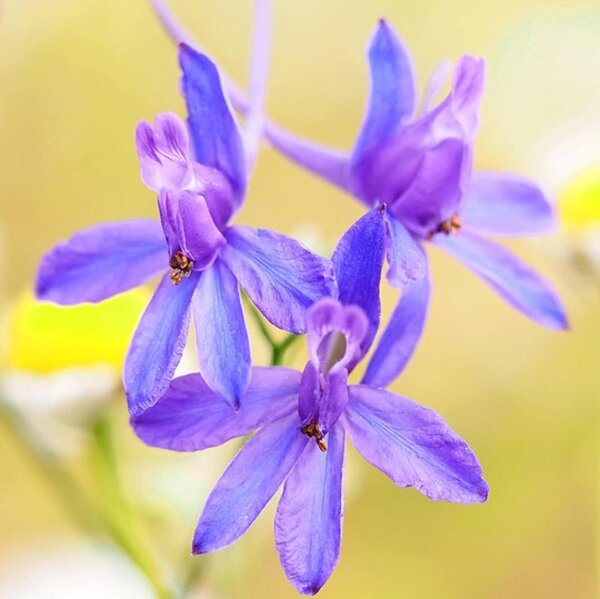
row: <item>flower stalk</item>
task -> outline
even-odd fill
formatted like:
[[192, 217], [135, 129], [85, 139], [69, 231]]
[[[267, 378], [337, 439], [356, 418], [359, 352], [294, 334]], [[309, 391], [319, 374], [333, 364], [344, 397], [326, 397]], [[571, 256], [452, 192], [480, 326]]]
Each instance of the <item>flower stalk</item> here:
[[105, 526], [105, 531], [114, 543], [149, 581], [153, 589], [157, 599], [172, 599], [174, 595], [163, 582], [154, 563], [153, 557], [146, 549], [147, 545], [141, 537], [139, 530], [139, 524], [136, 520], [135, 513], [121, 486], [117, 463], [118, 463], [111, 421], [104, 415], [93, 424], [91, 432], [94, 443], [93, 463], [92, 467], [95, 479], [102, 497], [102, 503], [105, 507], [103, 513], [103, 519]]
[[249, 171], [253, 166], [257, 157], [264, 126], [264, 107], [267, 87], [269, 59], [271, 44], [272, 20], [272, 8], [270, 0], [255, 0], [255, 11], [253, 41], [249, 88], [250, 88], [248, 111], [246, 116], [245, 131], [246, 151]]
[[60, 458], [37, 437], [20, 414], [0, 397], [0, 417], [33, 464], [55, 492], [65, 513], [82, 532], [95, 535], [100, 534], [109, 538], [113, 543], [147, 579], [158, 599], [170, 599], [174, 596], [161, 581], [152, 562], [151, 556], [146, 554], [144, 546], [132, 532], [131, 509], [122, 510], [124, 506], [116, 472], [116, 453], [112, 444], [109, 421], [103, 417], [91, 428], [98, 450], [98, 467], [95, 472], [100, 487], [113, 499], [103, 508], [92, 500], [83, 489], [81, 485], [65, 466]]

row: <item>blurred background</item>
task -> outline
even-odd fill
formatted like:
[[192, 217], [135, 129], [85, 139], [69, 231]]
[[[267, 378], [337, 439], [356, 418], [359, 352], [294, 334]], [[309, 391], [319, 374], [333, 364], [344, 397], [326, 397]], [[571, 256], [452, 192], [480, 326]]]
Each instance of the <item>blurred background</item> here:
[[[487, 504], [467, 507], [431, 502], [414, 491], [398, 489], [350, 449], [346, 470], [345, 528], [340, 563], [321, 597], [585, 598], [598, 596], [598, 482], [600, 382], [600, 7], [597, 1], [563, 0], [420, 0], [277, 0], [268, 107], [271, 116], [295, 132], [335, 146], [350, 148], [360, 123], [367, 93], [365, 46], [378, 18], [385, 16], [401, 34], [413, 53], [421, 90], [437, 62], [469, 53], [487, 58], [487, 84], [475, 161], [479, 168], [516, 171], [538, 180], [557, 202], [563, 219], [559, 232], [542, 239], [510, 241], [509, 246], [554, 283], [568, 307], [573, 330], [564, 334], [545, 331], [502, 303], [486, 286], [448, 258], [432, 251], [434, 295], [427, 331], [412, 363], [392, 389], [439, 411], [476, 451], [492, 490]], [[111, 505], [116, 518], [137, 522], [141, 563], [149, 564], [163, 581], [190, 575], [194, 597], [295, 597], [278, 563], [272, 536], [273, 504], [236, 546], [205, 558], [189, 558], [191, 536], [206, 495], [237, 447], [232, 445], [198, 455], [177, 455], [147, 448], [128, 429], [125, 402], [119, 387], [119, 368], [130, 335], [149, 295], [142, 289], [97, 306], [63, 309], [35, 304], [30, 295], [41, 253], [76, 230], [102, 221], [156, 216], [154, 196], [140, 183], [133, 139], [136, 123], [167, 109], [183, 114], [175, 49], [144, 0], [4, 0], [0, 20], [0, 308], [2, 315], [2, 397], [5, 408], [0, 433], [0, 597], [152, 597], [148, 583], [108, 541], [84, 533], [88, 524], [70, 517], [78, 498], [67, 484], [55, 488], [66, 470], [100, 505]], [[327, 251], [361, 213], [358, 204], [264, 148], [238, 222], [278, 230]], [[172, 0], [172, 8], [212, 55], [241, 85], [246, 82], [253, 14], [252, 0]], [[42, 440], [38, 453], [22, 443], [15, 427]], [[254, 361], [266, 364], [267, 352], [255, 334]], [[118, 469], [118, 484], [103, 481], [106, 463]], [[397, 295], [383, 286], [383, 302], [388, 315]], [[298, 366], [306, 359], [302, 342], [291, 357]]]

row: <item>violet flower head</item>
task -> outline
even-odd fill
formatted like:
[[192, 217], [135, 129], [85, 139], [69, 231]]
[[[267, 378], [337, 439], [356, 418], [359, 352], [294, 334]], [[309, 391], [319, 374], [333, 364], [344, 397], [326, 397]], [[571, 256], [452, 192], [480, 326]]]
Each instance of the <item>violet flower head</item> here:
[[199, 368], [205, 382], [231, 405], [237, 405], [248, 384], [250, 369], [250, 347], [240, 299], [240, 285], [272, 325], [297, 334], [305, 331], [305, 309], [321, 297], [336, 293], [331, 263], [315, 255], [295, 241], [270, 231], [228, 224], [244, 200], [248, 170], [243, 140], [223, 93], [217, 69], [208, 58], [184, 45], [180, 46], [180, 63], [183, 73], [182, 87], [188, 111], [187, 126], [173, 113], [160, 114], [151, 125], [142, 121], [135, 135], [143, 182], [158, 194], [159, 221], [143, 219], [100, 225], [78, 233], [49, 252], [42, 260], [37, 283], [37, 297], [64, 305], [99, 301], [142, 284], [161, 273], [165, 273], [134, 334], [124, 367], [124, 384], [131, 413], [136, 414], [153, 405], [165, 391], [181, 358], [192, 316], [195, 324]]
[[405, 290], [367, 378], [369, 382], [386, 385], [401, 372], [416, 345], [425, 319], [430, 293], [424, 244], [430, 242], [453, 256], [474, 272], [511, 305], [536, 322], [551, 329], [563, 329], [568, 326], [565, 312], [558, 297], [547, 283], [531, 269], [509, 253], [479, 234], [515, 236], [548, 232], [556, 220], [551, 204], [535, 184], [518, 175], [487, 172], [473, 173], [473, 149], [484, 82], [484, 65], [481, 59], [465, 55], [457, 62], [449, 94], [439, 104], [434, 103], [445, 81], [441, 70], [434, 74], [419, 109], [417, 105], [415, 79], [409, 53], [391, 27], [383, 19], [378, 25], [369, 48], [371, 87], [369, 103], [360, 133], [351, 154], [330, 150], [302, 140], [273, 125], [266, 128], [266, 135], [273, 145], [294, 161], [348, 192], [368, 207], [387, 204], [389, 283]]
[[343, 511], [343, 473], [346, 435], [363, 457], [401, 487], [412, 487], [432, 499], [466, 504], [486, 501], [488, 488], [474, 453], [435, 412], [379, 387], [348, 383], [348, 376], [369, 349], [380, 319], [378, 287], [385, 250], [385, 210], [376, 207], [360, 219], [344, 236], [332, 257], [341, 297], [320, 299], [307, 313], [308, 362], [302, 373], [281, 367], [253, 368], [250, 383], [239, 410], [233, 414], [197, 373], [175, 379], [164, 396], [150, 409], [132, 419], [132, 427], [147, 444], [179, 451], [195, 451], [220, 444], [258, 429], [229, 465], [207, 500], [194, 536], [193, 551], [197, 553], [213, 552], [236, 541], [251, 525], [282, 484], [284, 489], [275, 516], [275, 541], [285, 573], [300, 593], [315, 594], [331, 576], [340, 555]]

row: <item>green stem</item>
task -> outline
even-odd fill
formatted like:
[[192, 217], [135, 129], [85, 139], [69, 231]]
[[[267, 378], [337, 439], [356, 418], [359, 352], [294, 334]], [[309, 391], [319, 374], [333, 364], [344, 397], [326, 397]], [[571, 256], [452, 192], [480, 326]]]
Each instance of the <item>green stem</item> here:
[[272, 347], [278, 344], [273, 338], [262, 316], [258, 310], [245, 294], [242, 294], [242, 297], [247, 308], [257, 325], [261, 334], [267, 343]]
[[185, 599], [197, 584], [200, 579], [204, 575], [207, 555], [204, 555], [202, 559], [194, 555], [191, 559], [191, 563], [182, 577], [182, 582], [180, 595], [181, 599]]
[[261, 314], [255, 306], [244, 293], [242, 294], [243, 300], [250, 314], [257, 325], [260, 332], [266, 342], [270, 346], [271, 352], [271, 366], [282, 365], [284, 356], [286, 352], [295, 342], [300, 336], [290, 334], [280, 342], [273, 337], [266, 323]]
[[105, 505], [103, 515], [107, 532], [118, 547], [146, 577], [152, 586], [158, 599], [171, 599], [174, 595], [164, 584], [155, 567], [153, 557], [147, 550], [146, 545], [140, 537], [139, 530], [136, 520], [136, 515], [125, 495], [122, 488], [118, 471], [118, 463], [110, 420], [104, 416], [96, 421], [91, 430], [95, 443], [95, 458], [94, 463], [97, 479], [100, 484], [100, 489], [104, 496], [103, 507]]
[[271, 364], [273, 366], [281, 365], [283, 363], [283, 359], [286, 352], [296, 341], [300, 337], [297, 335], [289, 334], [281, 343], [272, 343]]
[[102, 510], [86, 495], [77, 481], [63, 465], [60, 458], [37, 437], [22, 415], [5, 401], [0, 398], [0, 415], [14, 438], [19, 444], [32, 463], [55, 491], [67, 515], [86, 533], [97, 533], [101, 531], [108, 535], [127, 557], [145, 574], [159, 599], [171, 599], [172, 595], [161, 582], [157, 576], [151, 561], [142, 544], [137, 543], [128, 533], [127, 523], [131, 519], [129, 506], [125, 509], [116, 474], [116, 454], [112, 445], [108, 420], [98, 420], [92, 431], [98, 446], [103, 484], [108, 496], [116, 500], [113, 509]]

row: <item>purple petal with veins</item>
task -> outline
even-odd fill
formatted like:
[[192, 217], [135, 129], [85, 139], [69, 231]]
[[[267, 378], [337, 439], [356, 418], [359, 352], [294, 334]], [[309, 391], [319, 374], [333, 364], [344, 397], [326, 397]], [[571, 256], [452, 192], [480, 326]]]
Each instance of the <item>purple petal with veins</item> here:
[[534, 183], [518, 175], [510, 173], [478, 172], [473, 175], [465, 197], [460, 216], [464, 225], [484, 233], [509, 236], [548, 233], [556, 226], [556, 215], [553, 207], [540, 188]]
[[143, 284], [166, 268], [168, 260], [163, 233], [158, 222], [146, 218], [127, 221], [103, 224], [78, 232], [68, 240], [59, 244], [42, 258], [36, 283], [36, 295], [38, 299], [54, 302], [63, 305], [71, 305], [87, 302], [98, 302]]
[[301, 375], [293, 370], [280, 367], [276, 368], [254, 367], [251, 373], [250, 381], [239, 410], [234, 411], [229, 404], [209, 387], [199, 374], [190, 374], [174, 379], [165, 393], [155, 405], [131, 419], [131, 425], [138, 436], [148, 445], [178, 451], [195, 451], [217, 446], [237, 437], [249, 434], [258, 428], [290, 414], [296, 410]]
[[309, 442], [300, 432], [298, 426], [298, 415], [294, 414], [264, 427], [241, 449], [219, 480], [208, 498], [194, 534], [193, 553], [205, 553], [225, 547], [235, 541], [248, 529], [283, 482]]
[[344, 430], [338, 425], [327, 436], [328, 450], [324, 453], [319, 451], [316, 445], [309, 444], [286, 480], [275, 518], [275, 538], [282, 565], [288, 578], [300, 593], [316, 594], [330, 577], [337, 563], [340, 551], [343, 510], [343, 476], [345, 445]]

